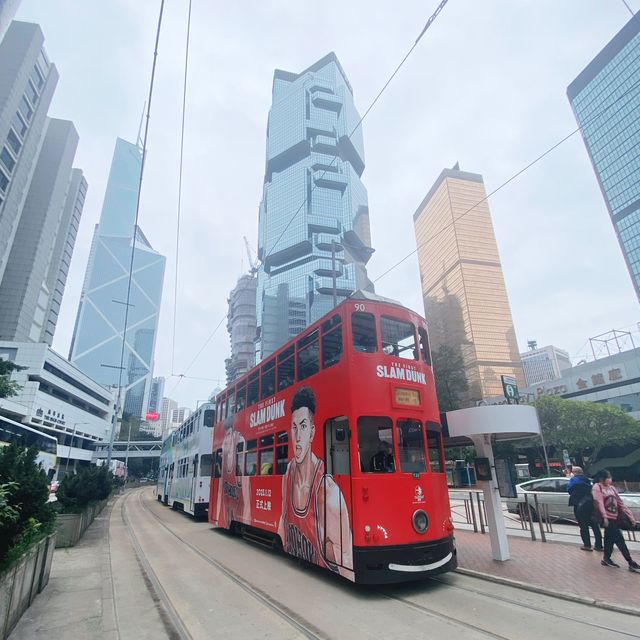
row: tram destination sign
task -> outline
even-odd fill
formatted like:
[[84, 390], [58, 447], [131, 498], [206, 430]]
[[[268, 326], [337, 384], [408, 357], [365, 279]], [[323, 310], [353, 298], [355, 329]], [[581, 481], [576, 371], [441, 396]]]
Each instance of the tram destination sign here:
[[394, 395], [396, 404], [410, 406], [420, 406], [420, 395], [418, 390], [401, 388], [394, 388]]

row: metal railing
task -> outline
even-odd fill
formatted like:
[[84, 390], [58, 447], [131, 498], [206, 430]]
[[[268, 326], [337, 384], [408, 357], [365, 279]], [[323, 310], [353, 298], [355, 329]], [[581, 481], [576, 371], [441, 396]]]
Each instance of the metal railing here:
[[[528, 492], [522, 496], [522, 502], [518, 502], [516, 515], [503, 509], [503, 514], [508, 528], [518, 528], [522, 531], [527, 531], [532, 541], [536, 541], [539, 537], [542, 542], [547, 542], [547, 534], [561, 533], [559, 534], [579, 537], [579, 530], [575, 519], [551, 515], [549, 505], [542, 501], [538, 496], [544, 496], [545, 492]], [[483, 492], [478, 490], [450, 490], [451, 511], [455, 527], [456, 522], [472, 526], [474, 532], [486, 533], [488, 526], [488, 522]], [[554, 531], [554, 524], [567, 523], [576, 526], [570, 531]], [[638, 542], [637, 531], [631, 530], [623, 531], [628, 541]], [[509, 527], [512, 522], [513, 526]]]

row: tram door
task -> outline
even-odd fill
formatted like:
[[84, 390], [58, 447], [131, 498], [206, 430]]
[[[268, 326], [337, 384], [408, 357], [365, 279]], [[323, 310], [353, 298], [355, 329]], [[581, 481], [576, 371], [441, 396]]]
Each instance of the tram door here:
[[192, 504], [192, 509], [195, 514], [195, 508], [197, 487], [198, 475], [198, 465], [199, 457], [197, 453], [193, 460], [193, 474], [190, 499]]
[[[332, 513], [322, 509], [318, 516], [324, 520], [322, 528], [324, 532], [324, 556], [330, 560], [334, 560], [342, 566], [352, 569], [351, 548], [344, 549], [351, 546], [351, 535], [344, 539], [344, 531], [349, 528], [349, 513], [351, 506], [350, 435], [347, 418], [343, 416], [327, 420], [325, 424], [325, 465], [326, 473], [331, 476], [341, 492], [346, 504], [346, 513], [343, 507], [337, 512]], [[336, 559], [331, 535], [339, 535], [342, 552], [342, 557]], [[327, 479], [326, 475], [324, 481], [326, 486]], [[332, 521], [328, 522], [329, 517]]]

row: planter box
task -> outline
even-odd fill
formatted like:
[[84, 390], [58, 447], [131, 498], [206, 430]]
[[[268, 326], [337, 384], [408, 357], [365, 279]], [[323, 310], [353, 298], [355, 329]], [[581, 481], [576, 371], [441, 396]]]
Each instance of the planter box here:
[[99, 502], [89, 505], [80, 513], [76, 514], [58, 514], [56, 521], [56, 530], [57, 534], [56, 541], [56, 548], [71, 547], [76, 545], [81, 538], [85, 531], [95, 518], [102, 510], [108, 501], [104, 500]]
[[5, 640], [13, 629], [26, 609], [30, 606], [37, 593], [41, 592], [48, 583], [55, 544], [55, 533], [35, 544], [10, 570], [0, 576], [0, 640]]

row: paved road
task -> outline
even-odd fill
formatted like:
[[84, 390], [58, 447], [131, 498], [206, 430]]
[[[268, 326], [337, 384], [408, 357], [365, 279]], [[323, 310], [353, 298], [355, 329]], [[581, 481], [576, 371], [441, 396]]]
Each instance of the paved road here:
[[155, 628], [153, 637], [230, 638], [385, 638], [451, 638], [455, 634], [468, 640], [492, 638], [526, 639], [555, 638], [568, 635], [586, 640], [640, 638], [638, 618], [544, 596], [455, 574], [422, 583], [378, 589], [356, 586], [228, 534], [166, 508], [155, 500], [151, 488], [127, 492], [114, 507], [110, 532], [113, 556], [114, 537], [127, 535], [144, 576], [121, 575], [115, 563], [126, 559], [112, 556], [116, 614], [122, 622], [133, 613], [126, 606], [141, 589], [145, 589], [164, 629]]

